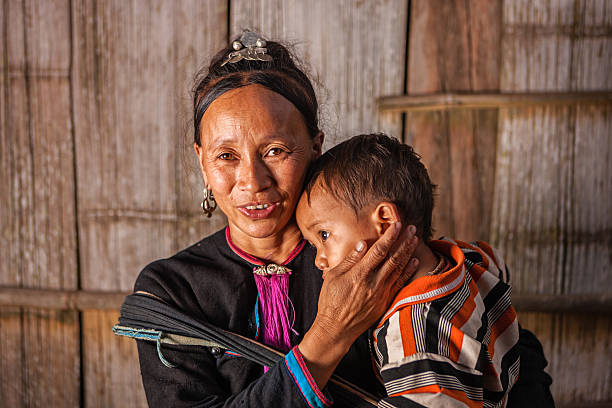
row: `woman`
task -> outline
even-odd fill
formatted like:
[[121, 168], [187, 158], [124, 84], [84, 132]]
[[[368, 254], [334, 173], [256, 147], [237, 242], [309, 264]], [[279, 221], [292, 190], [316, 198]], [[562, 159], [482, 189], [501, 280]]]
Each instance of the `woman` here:
[[416, 260], [409, 260], [417, 241], [413, 227], [403, 228], [389, 228], [385, 235], [368, 249], [361, 241], [351, 255], [322, 281], [320, 272], [314, 265], [315, 250], [303, 241], [294, 219], [294, 212], [308, 164], [320, 154], [324, 137], [317, 123], [318, 104], [311, 83], [282, 45], [264, 40], [250, 31], [214, 56], [206, 74], [196, 84], [194, 99], [194, 145], [206, 187], [203, 207], [208, 213], [217, 205], [228, 218], [228, 227], [208, 237], [170, 258], [153, 262], [140, 273], [134, 290], [152, 294], [184, 312], [223, 328], [260, 341], [287, 352], [285, 359], [267, 370], [227, 351], [215, 349], [164, 346], [164, 356], [178, 368], [166, 368], [159, 360], [154, 344], [138, 342], [142, 377], [150, 406], [327, 406], [333, 403], [324, 388], [332, 372], [372, 392], [380, 389], [372, 369], [366, 331], [380, 317], [397, 291], [416, 269]]
[[[185, 312], [221, 327], [264, 342], [288, 352], [287, 359], [266, 371], [245, 359], [217, 350], [164, 349], [165, 358], [181, 368], [171, 370], [160, 363], [154, 346], [140, 342], [139, 349], [142, 375], [149, 403], [153, 406], [215, 406], [247, 403], [251, 406], [321, 406], [329, 404], [330, 398], [321, 390], [342, 358], [339, 370], [349, 380], [372, 390], [376, 383], [368, 356], [367, 340], [365, 336], [351, 348], [356, 339], [373, 324], [414, 269], [417, 262], [407, 263], [416, 240], [407, 235], [393, 251], [388, 250], [400, 231], [392, 230], [366, 253], [364, 244], [322, 284], [321, 274], [314, 265], [314, 249], [305, 244], [295, 222], [294, 212], [308, 164], [320, 154], [324, 137], [317, 124], [317, 100], [309, 80], [294, 64], [287, 50], [277, 43], [263, 43], [243, 35], [239, 46], [247, 58], [268, 58], [264, 61], [244, 59], [232, 62], [240, 56], [236, 50], [224, 49], [213, 60], [206, 76], [197, 84], [194, 102], [195, 146], [207, 190], [227, 217], [228, 227], [170, 258], [152, 263], [142, 271], [135, 285], [135, 290], [150, 293]], [[277, 305], [262, 293], [267, 289], [258, 286], [259, 276], [253, 273], [255, 267], [271, 263], [290, 269], [282, 278], [280, 296], [285, 319], [275, 322], [271, 313]], [[204, 206], [214, 205], [209, 195]], [[317, 312], [316, 301], [322, 289]]]

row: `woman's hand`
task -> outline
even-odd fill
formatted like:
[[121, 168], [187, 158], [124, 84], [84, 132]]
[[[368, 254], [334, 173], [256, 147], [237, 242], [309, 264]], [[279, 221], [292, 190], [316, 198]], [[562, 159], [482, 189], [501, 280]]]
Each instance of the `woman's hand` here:
[[[410, 268], [409, 262], [416, 243], [412, 226], [407, 229], [405, 239], [396, 241], [401, 226], [397, 222], [363, 255], [365, 251], [356, 249], [351, 255], [335, 268], [327, 272], [321, 291], [318, 306], [318, 312], [313, 326], [324, 330], [325, 335], [337, 341], [347, 343], [348, 347], [366, 330], [382, 317], [396, 294], [416, 271], [417, 260], [413, 258], [414, 268]], [[363, 240], [360, 244], [365, 247]]]
[[366, 253], [364, 241], [359, 243], [354, 251], [339, 265], [326, 273], [318, 304], [318, 312], [312, 327], [306, 334], [299, 347], [312, 376], [320, 388], [324, 387], [336, 366], [355, 340], [384, 314], [396, 294], [415, 273], [418, 265], [418, 260], [411, 257], [417, 243], [414, 226], [409, 226], [399, 240], [398, 238], [401, 228], [400, 223], [396, 223], [383, 234]]

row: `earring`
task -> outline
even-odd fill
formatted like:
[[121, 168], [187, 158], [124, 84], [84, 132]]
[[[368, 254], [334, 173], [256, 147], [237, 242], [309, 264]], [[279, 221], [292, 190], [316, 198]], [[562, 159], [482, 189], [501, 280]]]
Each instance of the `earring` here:
[[209, 218], [211, 217], [214, 210], [216, 209], [217, 205], [215, 200], [213, 194], [212, 190], [205, 188], [203, 191], [203, 200], [201, 204], [202, 209], [204, 213]]

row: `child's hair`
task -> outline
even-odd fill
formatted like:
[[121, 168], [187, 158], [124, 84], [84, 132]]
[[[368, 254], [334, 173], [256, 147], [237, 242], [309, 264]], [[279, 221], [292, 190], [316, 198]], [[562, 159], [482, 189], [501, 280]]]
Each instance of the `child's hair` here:
[[397, 206], [404, 225], [415, 225], [419, 236], [426, 241], [430, 241], [432, 234], [431, 220], [434, 203], [433, 193], [436, 186], [431, 183], [428, 173], [419, 156], [411, 146], [401, 143], [396, 139], [381, 133], [357, 135], [333, 147], [316, 160], [311, 166], [305, 179], [305, 191], [309, 200], [312, 189], [318, 182], [339, 201], [351, 207], [357, 213], [371, 203], [385, 201], [392, 202]]

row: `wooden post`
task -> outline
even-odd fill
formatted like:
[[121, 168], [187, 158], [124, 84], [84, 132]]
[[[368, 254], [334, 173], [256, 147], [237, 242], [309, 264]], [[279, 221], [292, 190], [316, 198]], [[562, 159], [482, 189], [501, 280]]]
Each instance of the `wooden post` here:
[[[435, 236], [453, 236], [463, 240], [487, 239], [493, 203], [493, 177], [495, 170], [497, 126], [497, 110], [466, 111], [410, 112], [406, 115], [405, 141], [414, 145], [416, 151], [421, 154], [433, 181], [438, 185], [434, 215]], [[427, 94], [445, 92], [496, 92], [499, 88], [499, 68], [501, 3], [478, 0], [461, 1], [435, 0], [412, 1], [408, 58], [407, 94]], [[383, 103], [388, 106], [386, 98]]]
[[[64, 0], [39, 2], [23, 0], [4, 2], [2, 8], [2, 51], [0, 59], [2, 67], [2, 84], [0, 92], [2, 116], [0, 183], [0, 285], [22, 285], [43, 290], [76, 290], [78, 285], [74, 161], [74, 144], [72, 132], [70, 81], [70, 3]], [[0, 316], [0, 370], [3, 374], [0, 383], [0, 397], [2, 406], [78, 406], [80, 393], [79, 326], [77, 311], [60, 312], [27, 308], [4, 308]]]
[[[202, 180], [192, 150], [192, 134], [189, 130], [191, 81], [203, 62], [216, 50], [227, 43], [227, 0], [204, 1], [192, 0], [170, 1], [107, 1], [83, 0], [72, 2], [72, 39], [74, 47], [72, 68], [77, 169], [78, 222], [80, 241], [81, 289], [88, 293], [99, 291], [130, 291], [139, 272], [149, 261], [168, 256], [220, 228], [225, 219], [218, 213], [209, 221], [198, 217]], [[134, 343], [113, 336], [110, 328], [117, 318], [117, 310], [84, 310], [83, 315], [83, 356], [84, 402], [86, 406], [146, 406]], [[99, 298], [80, 295], [66, 299], [78, 306]]]
[[[597, 298], [611, 292], [612, 249], [610, 237], [612, 214], [610, 158], [612, 154], [612, 108], [610, 104], [535, 105], [500, 109], [493, 217], [491, 224], [491, 243], [503, 253], [512, 274], [513, 294], [520, 295]], [[504, 1], [502, 28], [500, 92], [505, 93], [568, 93], [586, 95], [594, 91], [612, 92], [612, 39], [610, 2], [575, 1], [561, 2]], [[581, 401], [612, 401], [612, 377], [611, 315], [526, 313], [520, 316], [521, 325], [536, 332], [543, 344], [553, 381], [552, 387], [556, 404], [577, 404]]]

